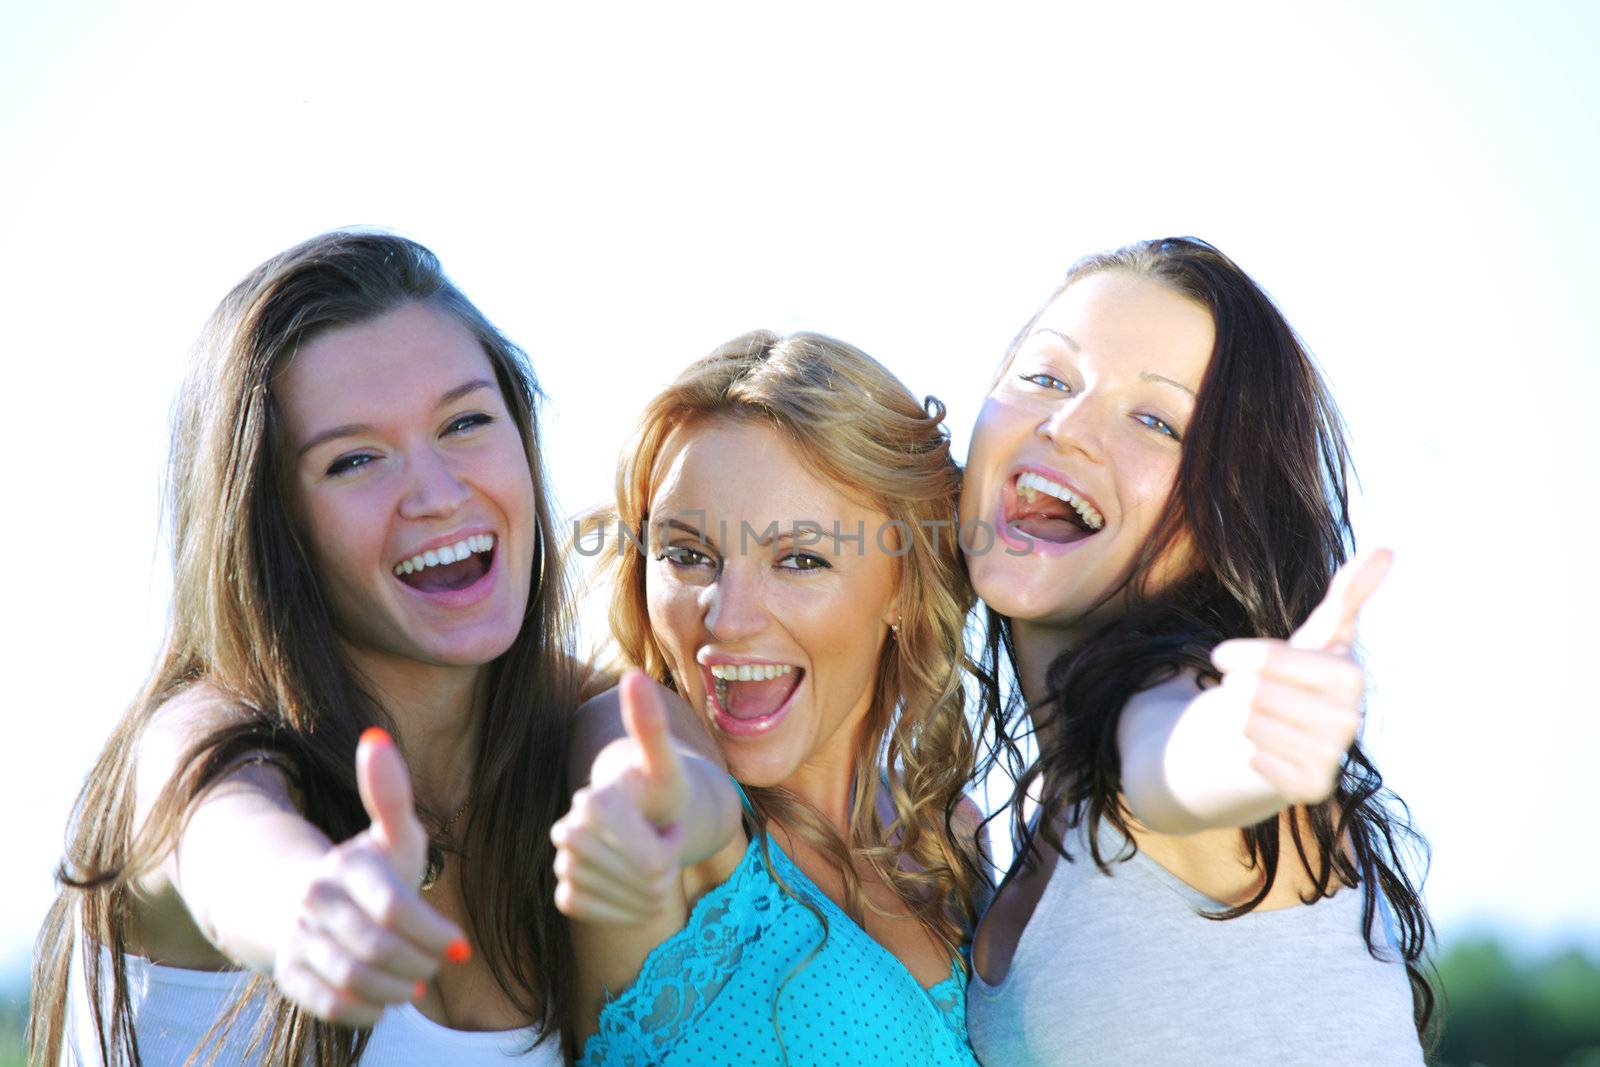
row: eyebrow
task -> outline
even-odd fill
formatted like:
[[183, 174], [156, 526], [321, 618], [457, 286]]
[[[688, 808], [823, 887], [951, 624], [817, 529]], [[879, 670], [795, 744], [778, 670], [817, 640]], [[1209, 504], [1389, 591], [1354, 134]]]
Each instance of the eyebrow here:
[[1075, 353], [1081, 351], [1081, 345], [1074, 339], [1070, 336], [1058, 330], [1048, 327], [1043, 327], [1036, 331], [1036, 333], [1047, 333], [1053, 335], [1062, 341]]
[[[807, 519], [797, 519], [785, 525], [780, 523], [776, 536], [759, 538], [754, 542], [761, 547], [774, 546], [787, 541], [796, 542], [800, 540], [802, 527], [806, 532], [808, 546], [817, 546], [826, 543], [833, 533], [830, 529], [819, 522]], [[814, 534], [817, 540], [809, 540]], [[765, 527], [759, 532], [766, 533]]]
[[[340, 425], [317, 434], [300, 447], [296, 456], [302, 458], [313, 449], [332, 440], [373, 432], [374, 428], [370, 423]], [[453, 388], [442, 395], [435, 406], [435, 410], [446, 406], [480, 389], [496, 387], [489, 379], [474, 379]]]
[[[1195, 391], [1183, 384], [1167, 377], [1146, 371], [1140, 373], [1140, 380], [1163, 383], [1177, 388], [1188, 394], [1193, 399], [1197, 399]], [[1068, 335], [1058, 330], [1048, 327], [1043, 327], [1035, 332], [1040, 333], [1048, 333], [1064, 342], [1074, 353], [1081, 352], [1081, 345]]]
[[687, 534], [708, 544], [714, 544], [711, 538], [699, 529], [679, 520], [668, 518], [653, 520], [653, 524], [658, 525], [663, 528], [674, 529]]
[[[814, 545], [823, 545], [831, 538], [831, 529], [811, 520], [797, 520], [786, 527], [782, 524], [778, 524], [779, 531], [775, 537], [757, 537], [752, 542], [761, 547], [778, 544], [787, 541], [798, 541], [800, 536], [796, 527], [814, 527], [819, 539], [808, 543]], [[716, 547], [716, 541], [709, 533], [677, 519], [666, 518], [652, 521], [663, 528], [675, 529], [704, 542], [712, 547]], [[763, 527], [758, 533], [765, 533], [767, 528]], [[742, 545], [743, 529], [740, 533]]]
[[1169, 378], [1149, 372], [1142, 372], [1139, 378], [1143, 381], [1149, 381], [1167, 384], [1177, 388], [1188, 394], [1193, 399], [1197, 399], [1196, 393], [1187, 386]]

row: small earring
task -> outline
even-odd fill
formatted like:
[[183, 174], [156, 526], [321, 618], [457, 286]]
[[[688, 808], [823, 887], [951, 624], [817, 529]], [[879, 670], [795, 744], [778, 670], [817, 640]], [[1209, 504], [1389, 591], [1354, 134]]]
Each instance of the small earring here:
[[899, 634], [899, 619], [891, 623], [889, 628], [893, 637], [897, 639]]

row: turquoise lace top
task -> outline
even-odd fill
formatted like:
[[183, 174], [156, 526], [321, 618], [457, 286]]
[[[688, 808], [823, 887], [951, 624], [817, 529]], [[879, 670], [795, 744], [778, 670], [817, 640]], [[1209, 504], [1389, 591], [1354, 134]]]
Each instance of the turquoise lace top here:
[[965, 1017], [966, 978], [959, 960], [952, 960], [950, 977], [925, 990], [901, 962], [847, 915], [769, 838], [770, 863], [780, 878], [827, 917], [826, 931], [815, 913], [780, 888], [767, 867], [759, 840], [753, 838], [731, 876], [697, 901], [683, 929], [659, 944], [645, 960], [635, 982], [602, 1008], [598, 1032], [586, 1041], [579, 1067], [718, 1067], [857, 1065], [977, 1065], [967, 1041]]

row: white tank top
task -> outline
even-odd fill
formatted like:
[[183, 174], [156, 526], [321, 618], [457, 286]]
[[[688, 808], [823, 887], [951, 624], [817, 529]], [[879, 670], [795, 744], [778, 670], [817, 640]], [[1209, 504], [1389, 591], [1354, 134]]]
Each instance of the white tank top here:
[[[209, 972], [174, 968], [129, 955], [126, 959], [129, 998], [140, 1055], [146, 1067], [181, 1067], [252, 976], [242, 971]], [[537, 1034], [533, 1027], [491, 1032], [457, 1031], [434, 1022], [409, 1003], [390, 1006], [381, 1016], [359, 1062], [362, 1067], [397, 1067], [403, 1065], [561, 1067], [560, 1042], [555, 1035], [530, 1050]], [[80, 942], [73, 953], [61, 1067], [104, 1067], [86, 991]], [[220, 1067], [262, 1067], [261, 1057], [243, 1057], [260, 1007], [251, 1006], [230, 1033], [214, 1063]], [[103, 973], [109, 977], [112, 954], [103, 945], [100, 950]], [[102, 998], [109, 1027], [109, 981], [103, 983]]]

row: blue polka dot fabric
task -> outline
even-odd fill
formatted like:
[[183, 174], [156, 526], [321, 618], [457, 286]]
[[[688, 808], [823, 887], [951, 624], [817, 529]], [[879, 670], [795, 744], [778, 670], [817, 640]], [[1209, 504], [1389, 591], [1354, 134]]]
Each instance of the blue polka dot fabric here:
[[937, 1065], [977, 1066], [965, 1037], [965, 973], [954, 959], [951, 976], [931, 989], [923, 989], [905, 967], [825, 895], [769, 837], [771, 867], [794, 894], [783, 892], [758, 841], [753, 839], [731, 877], [698, 900], [684, 928], [656, 948], [645, 961], [637, 981], [603, 1008], [597, 1033], [586, 1042], [579, 1067], [697, 1067], [786, 1065], [790, 1067]]

